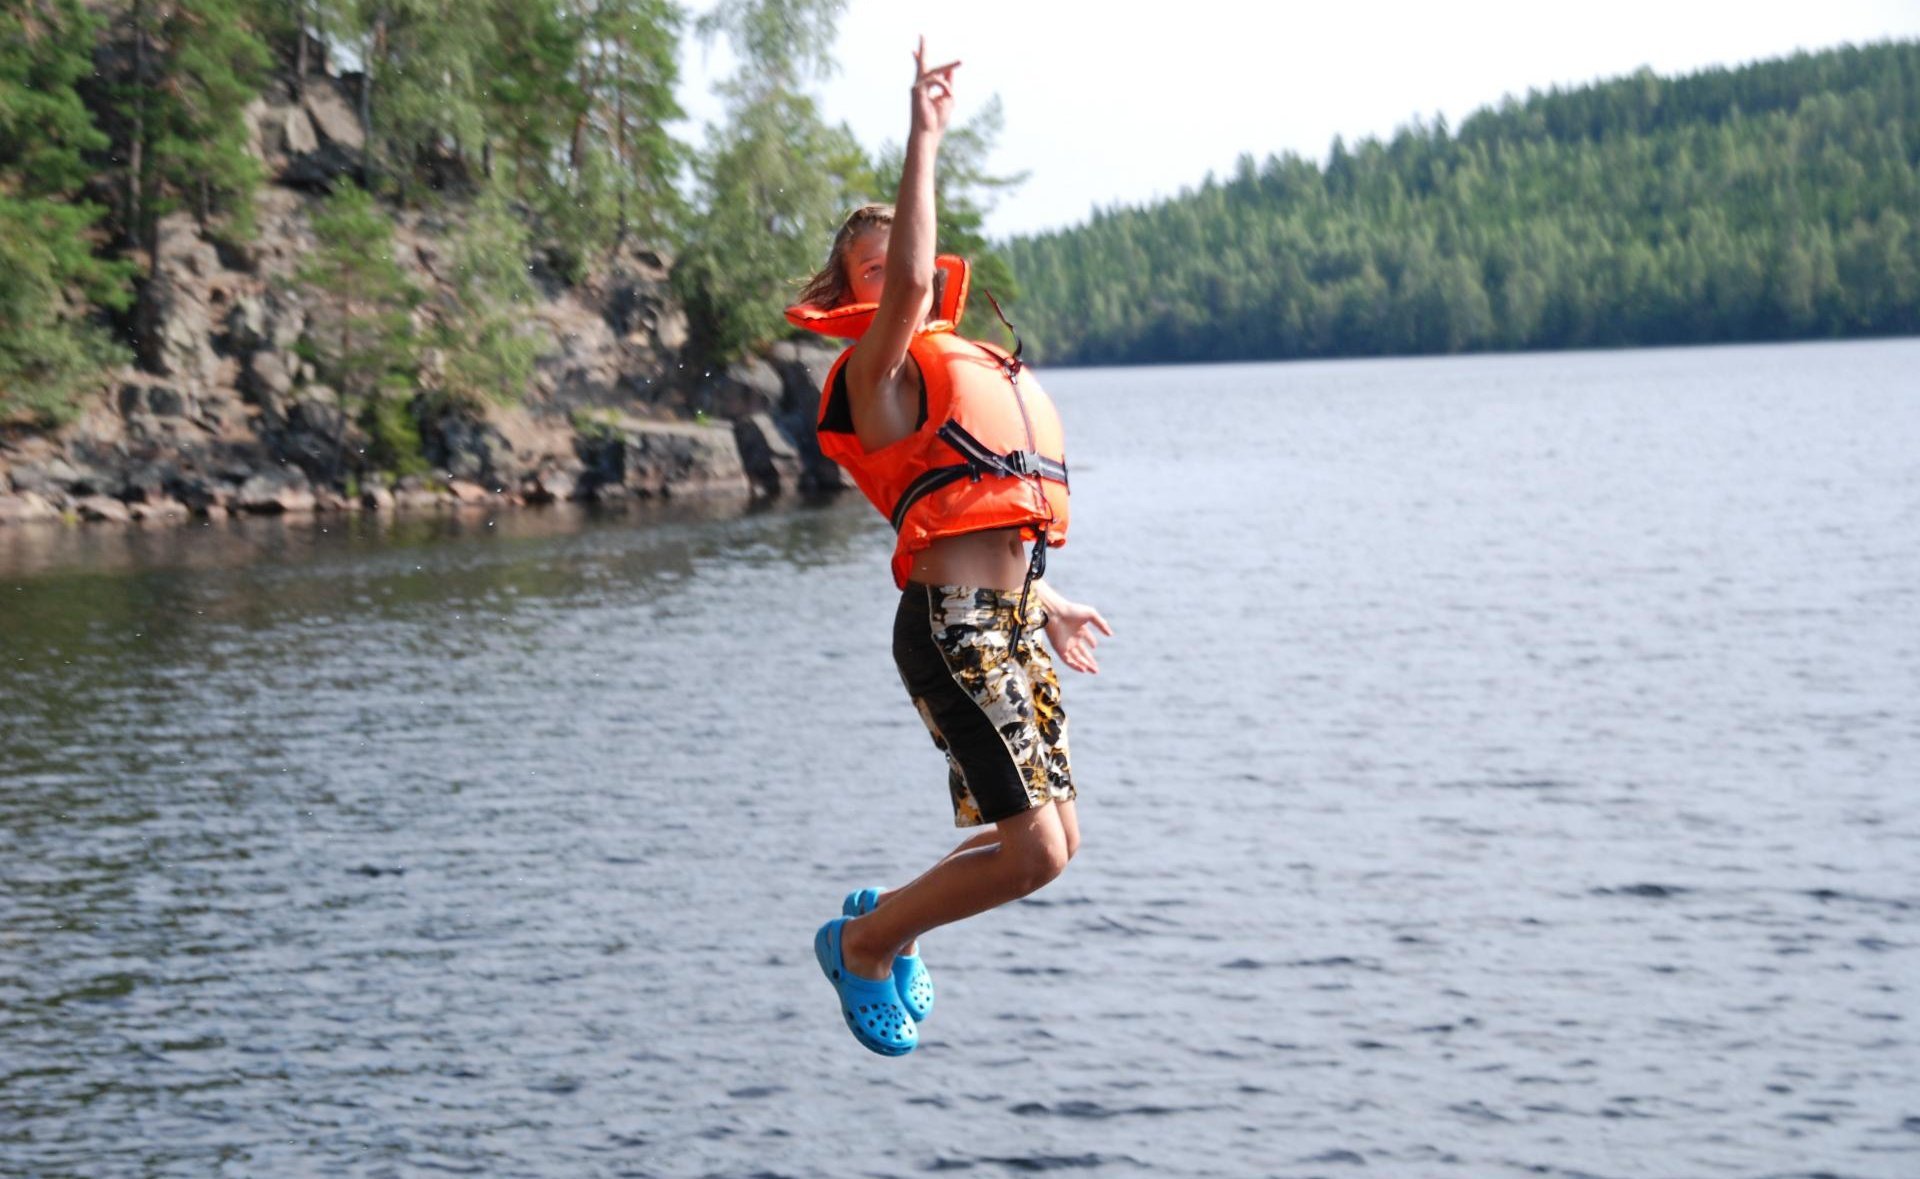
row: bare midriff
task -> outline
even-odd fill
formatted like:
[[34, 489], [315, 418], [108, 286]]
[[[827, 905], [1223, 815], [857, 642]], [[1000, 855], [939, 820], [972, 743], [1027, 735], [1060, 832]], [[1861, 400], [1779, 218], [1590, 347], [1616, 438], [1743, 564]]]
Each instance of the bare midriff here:
[[1018, 528], [1006, 528], [939, 538], [917, 554], [909, 574], [911, 581], [934, 585], [953, 585], [1018, 591], [1024, 586], [1028, 565], [1028, 556]]

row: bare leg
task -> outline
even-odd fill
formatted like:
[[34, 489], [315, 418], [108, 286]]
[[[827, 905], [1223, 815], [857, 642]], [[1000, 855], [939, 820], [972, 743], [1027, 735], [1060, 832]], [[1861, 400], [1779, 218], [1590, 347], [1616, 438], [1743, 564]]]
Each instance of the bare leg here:
[[1058, 876], [1067, 864], [1068, 838], [1056, 805], [1048, 803], [999, 822], [992, 842], [982, 832], [977, 847], [964, 845], [910, 883], [887, 894], [888, 903], [844, 925], [841, 942], [849, 970], [874, 980], [888, 976], [894, 956], [926, 931], [974, 915], [1033, 892]]
[[[943, 863], [964, 852], [978, 848], [998, 845], [1000, 835], [995, 825], [989, 823], [964, 840], [938, 862]], [[873, 903], [875, 908], [882, 906], [898, 889], [880, 892]], [[917, 939], [905, 946], [900, 952], [904, 955], [910, 956], [918, 953]]]

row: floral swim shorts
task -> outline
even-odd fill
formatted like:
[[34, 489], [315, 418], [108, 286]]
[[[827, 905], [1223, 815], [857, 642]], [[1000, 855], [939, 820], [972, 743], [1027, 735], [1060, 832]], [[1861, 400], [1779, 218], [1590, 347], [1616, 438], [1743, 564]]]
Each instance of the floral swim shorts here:
[[1069, 764], [1066, 724], [1058, 678], [1039, 637], [1047, 616], [1037, 602], [1028, 602], [1027, 617], [1015, 626], [1021, 591], [957, 586], [934, 586], [910, 582], [903, 592], [894, 625], [893, 652], [901, 678], [935, 744], [947, 757], [956, 828], [999, 821], [1051, 801], [1069, 801], [1076, 797]]

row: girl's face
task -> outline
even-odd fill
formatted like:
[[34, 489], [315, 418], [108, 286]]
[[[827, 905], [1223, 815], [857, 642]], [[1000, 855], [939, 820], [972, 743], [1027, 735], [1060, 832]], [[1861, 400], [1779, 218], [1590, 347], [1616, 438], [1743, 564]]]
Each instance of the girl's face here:
[[861, 232], [853, 238], [843, 254], [843, 259], [853, 303], [878, 303], [883, 286], [885, 263], [890, 237], [890, 226], [875, 226]]

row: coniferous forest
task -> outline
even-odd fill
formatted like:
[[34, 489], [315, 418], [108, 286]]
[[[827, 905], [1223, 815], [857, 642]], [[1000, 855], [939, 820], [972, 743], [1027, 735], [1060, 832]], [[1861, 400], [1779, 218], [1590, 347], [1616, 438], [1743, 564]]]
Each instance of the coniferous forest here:
[[1040, 358], [1057, 363], [1152, 363], [1776, 340], [1920, 332], [1920, 42], [1845, 48], [1665, 80], [1646, 71], [1607, 83], [1531, 95], [1472, 113], [1457, 129], [1416, 120], [1385, 141], [1334, 142], [1325, 164], [1295, 156], [1242, 157], [1234, 174], [1150, 207], [1102, 210], [1083, 226], [1013, 240], [1005, 252], [1023, 288], [1019, 324]]

